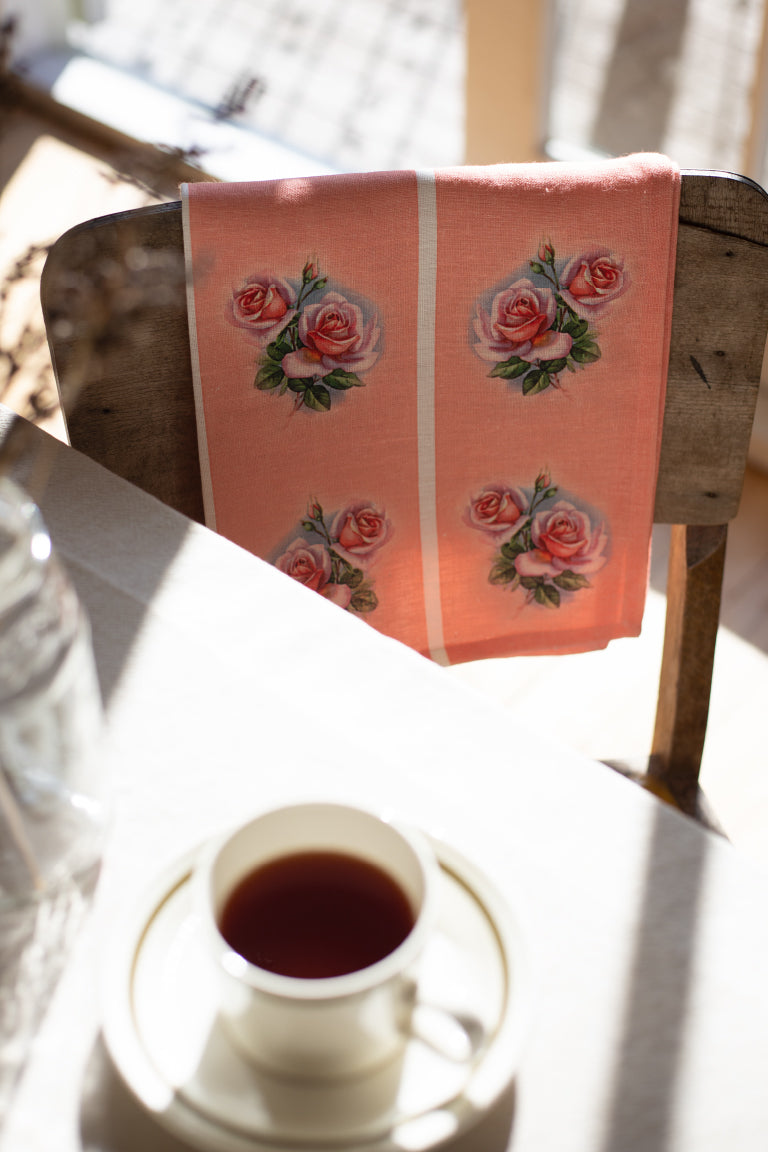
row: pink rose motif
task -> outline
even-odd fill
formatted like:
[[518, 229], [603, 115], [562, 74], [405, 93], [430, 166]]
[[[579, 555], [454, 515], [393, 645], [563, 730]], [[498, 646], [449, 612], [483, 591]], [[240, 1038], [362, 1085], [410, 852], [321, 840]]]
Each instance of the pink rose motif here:
[[330, 579], [332, 569], [330, 556], [322, 544], [309, 544], [297, 538], [276, 561], [275, 566], [281, 571], [315, 591], [319, 591], [324, 588]]
[[608, 538], [603, 526], [594, 527], [588, 515], [567, 501], [560, 500], [550, 509], [535, 514], [531, 527], [531, 537], [534, 548], [516, 557], [515, 566], [520, 576], [555, 576], [567, 570], [581, 575], [601, 570], [608, 559], [604, 554]]
[[472, 498], [465, 514], [465, 521], [471, 526], [487, 532], [499, 538], [505, 535], [510, 537], [524, 525], [526, 519], [525, 513], [528, 503], [526, 496], [517, 488], [510, 488], [499, 485], [489, 485]]
[[260, 347], [264, 348], [279, 335], [295, 315], [292, 289], [288, 283], [269, 274], [265, 273], [249, 277], [232, 295], [231, 306], [231, 319], [239, 327], [245, 330]]
[[630, 283], [629, 275], [624, 270], [623, 261], [614, 257], [607, 249], [594, 249], [570, 260], [560, 275], [561, 292], [564, 299], [582, 319], [589, 319], [602, 315], [610, 303], [625, 292]]
[[361, 309], [336, 292], [328, 292], [317, 302], [309, 305], [302, 311], [298, 326], [298, 333], [304, 347], [288, 354], [282, 359], [282, 370], [288, 378], [302, 378], [310, 376], [323, 376], [337, 370], [358, 374], [369, 370], [379, 358], [380, 350], [376, 347], [380, 334], [380, 328], [376, 317], [366, 320]]
[[331, 557], [323, 545], [307, 543], [297, 538], [275, 562], [277, 568], [298, 582], [319, 593], [324, 597], [344, 608], [350, 603], [352, 592], [348, 585], [330, 583], [332, 571]]
[[558, 359], [567, 355], [572, 345], [572, 336], [550, 329], [556, 317], [557, 307], [553, 292], [549, 287], [537, 288], [529, 279], [520, 279], [494, 296], [489, 314], [478, 304], [473, 326], [479, 342], [475, 345], [475, 352], [484, 360], [497, 363], [513, 355], [528, 361]]
[[362, 500], [350, 504], [336, 515], [331, 526], [331, 536], [334, 541], [335, 550], [350, 563], [357, 565], [371, 556], [391, 535], [391, 525], [384, 512]]

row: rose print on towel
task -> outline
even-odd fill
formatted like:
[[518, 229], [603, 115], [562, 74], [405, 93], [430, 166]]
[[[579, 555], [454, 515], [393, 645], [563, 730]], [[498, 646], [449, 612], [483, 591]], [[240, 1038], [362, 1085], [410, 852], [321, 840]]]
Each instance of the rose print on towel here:
[[488, 578], [490, 583], [524, 591], [527, 603], [535, 603], [548, 608], [560, 608], [563, 594], [570, 595], [590, 586], [589, 576], [599, 571], [607, 561], [608, 535], [604, 524], [597, 521], [571, 499], [557, 499], [558, 487], [552, 486], [549, 473], [541, 471], [530, 494], [520, 488], [501, 484], [488, 485], [471, 499], [465, 513], [465, 521], [494, 540], [496, 548]]
[[598, 360], [601, 354], [593, 321], [602, 317], [629, 285], [629, 277], [620, 259], [604, 248], [593, 248], [564, 261], [557, 260], [552, 243], [545, 242], [539, 247], [538, 259], [528, 262], [533, 279], [524, 276], [476, 301], [473, 322], [476, 355], [494, 365], [489, 376], [520, 382], [523, 395], [534, 395], [560, 385], [559, 374], [566, 370], [574, 372]]
[[311, 500], [301, 526], [304, 536], [296, 538], [274, 561], [277, 568], [347, 610], [362, 614], [369, 613], [376, 609], [378, 602], [367, 568], [375, 553], [391, 536], [391, 525], [383, 511], [373, 504], [362, 500], [353, 501], [340, 510], [327, 516], [322, 507], [316, 500]]
[[303, 268], [300, 282], [295, 283], [269, 273], [255, 274], [249, 277], [233, 292], [229, 305], [229, 319], [259, 347], [260, 355], [255, 387], [261, 391], [273, 391], [280, 395], [291, 392], [295, 409], [302, 407], [318, 412], [330, 411], [332, 393], [364, 386], [363, 376], [379, 359], [381, 330], [377, 311], [366, 301], [353, 301], [338, 291], [328, 289], [328, 277], [320, 276], [315, 261], [308, 261]]

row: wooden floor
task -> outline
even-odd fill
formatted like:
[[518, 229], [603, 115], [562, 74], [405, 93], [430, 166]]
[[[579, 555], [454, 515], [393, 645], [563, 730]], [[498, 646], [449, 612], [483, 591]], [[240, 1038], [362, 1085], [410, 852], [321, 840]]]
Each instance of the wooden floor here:
[[[29, 396], [35, 396], [49, 431], [64, 436], [39, 310], [38, 289], [44, 247], [70, 226], [92, 216], [175, 196], [175, 173], [148, 170], [148, 160], [117, 141], [103, 147], [19, 109], [0, 118], [0, 283], [6, 281], [0, 297], [0, 399], [30, 416]], [[768, 760], [763, 709], [768, 701], [768, 476], [752, 469], [747, 476], [740, 513], [732, 528], [725, 577], [725, 595], [702, 780], [714, 810], [737, 849], [768, 871]], [[665, 530], [656, 530], [650, 590], [642, 637], [613, 643], [605, 652], [565, 658], [488, 661], [451, 669], [447, 673], [511, 706], [531, 724], [594, 757], [641, 760], [650, 743], [664, 614], [663, 563], [666, 545]], [[161, 186], [159, 192], [147, 192], [146, 183]]]

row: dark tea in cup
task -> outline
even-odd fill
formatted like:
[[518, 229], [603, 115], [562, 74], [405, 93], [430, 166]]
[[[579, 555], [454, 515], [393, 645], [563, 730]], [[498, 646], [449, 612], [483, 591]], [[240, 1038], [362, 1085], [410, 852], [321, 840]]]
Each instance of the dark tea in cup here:
[[321, 850], [292, 853], [263, 863], [245, 876], [231, 892], [220, 915], [219, 930], [228, 944], [251, 964], [285, 976], [314, 979], [341, 976], [373, 965], [394, 951], [412, 931], [416, 918], [406, 894], [386, 871], [363, 858], [346, 853]]
[[410, 1033], [421, 956], [436, 923], [440, 868], [428, 839], [416, 829], [400, 826], [362, 809], [331, 802], [308, 802], [265, 811], [215, 840], [203, 851], [197, 873], [200, 908], [219, 982], [219, 1016], [227, 1034], [242, 1054], [265, 1070], [297, 1078], [328, 1081], [358, 1075], [390, 1061], [403, 1052]]

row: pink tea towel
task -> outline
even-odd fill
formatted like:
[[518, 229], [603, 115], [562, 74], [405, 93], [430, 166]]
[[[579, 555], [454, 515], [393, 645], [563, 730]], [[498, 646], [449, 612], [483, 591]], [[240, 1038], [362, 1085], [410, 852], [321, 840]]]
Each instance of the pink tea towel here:
[[566, 652], [602, 647], [612, 638], [638, 634], [643, 613], [666, 381], [679, 199], [679, 171], [666, 157], [645, 154], [586, 164], [552, 163], [342, 175], [252, 183], [183, 185], [182, 192], [191, 341], [207, 524], [344, 609], [442, 663], [503, 655]]

